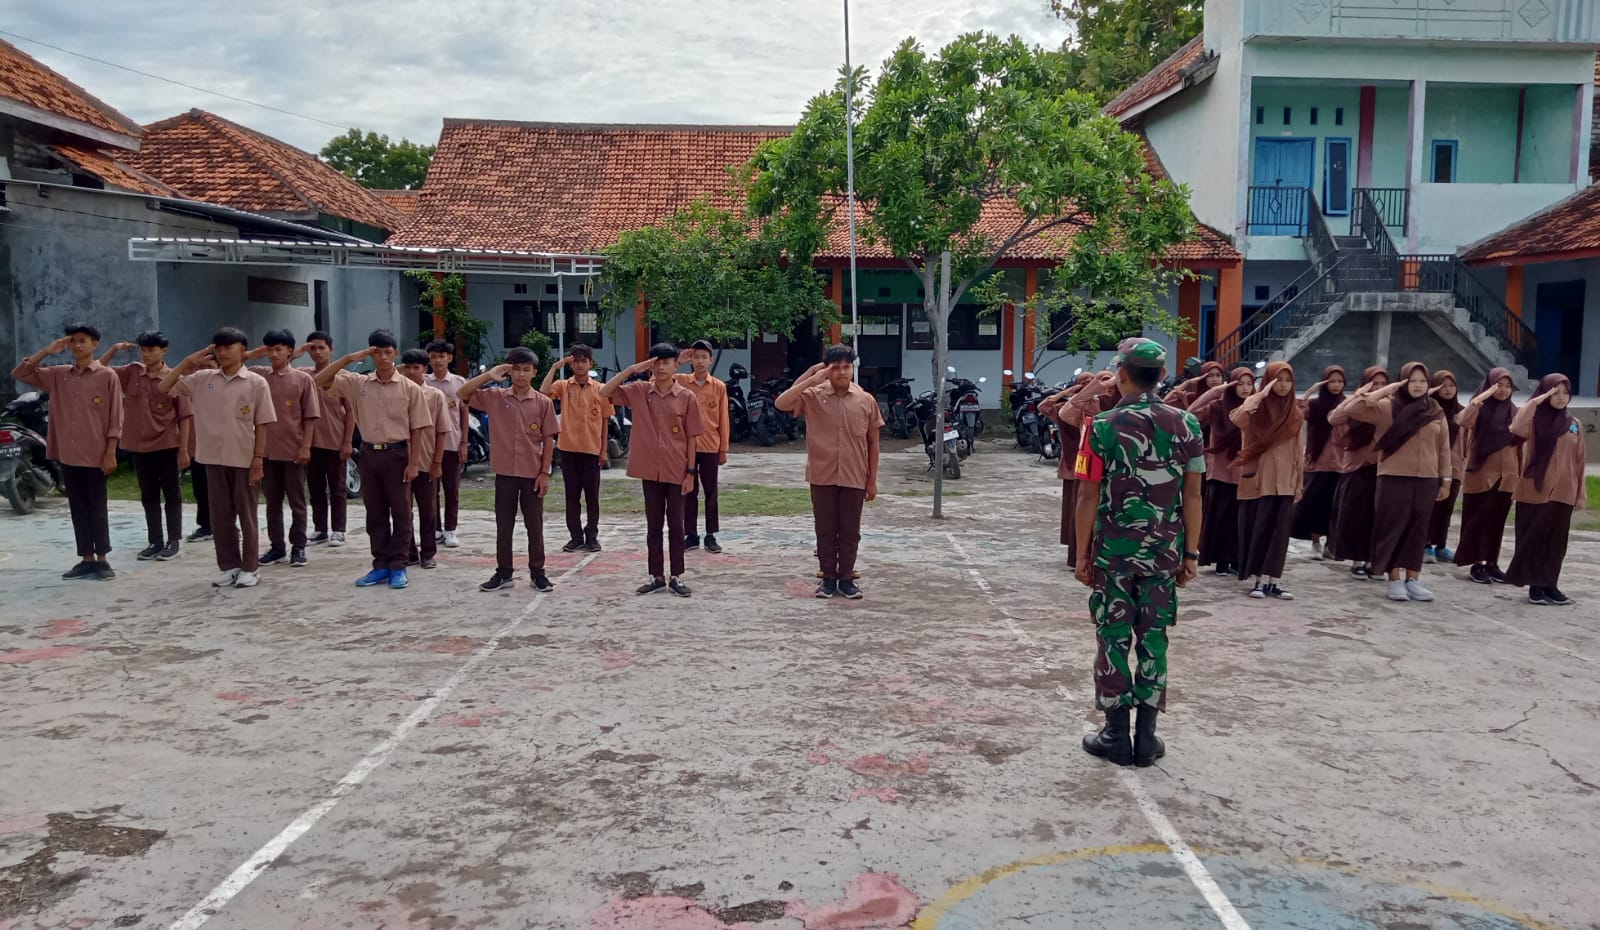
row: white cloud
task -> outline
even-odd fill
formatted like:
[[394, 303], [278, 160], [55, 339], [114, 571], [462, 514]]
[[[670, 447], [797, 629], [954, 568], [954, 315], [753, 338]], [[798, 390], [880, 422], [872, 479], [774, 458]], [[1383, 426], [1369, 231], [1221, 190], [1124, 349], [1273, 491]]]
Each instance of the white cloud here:
[[[0, 29], [205, 88], [345, 125], [433, 142], [444, 117], [609, 122], [789, 123], [796, 118], [809, 97], [830, 85], [843, 61], [842, 6], [821, 0], [364, 0], [194, 4], [185, 0], [112, 0], [65, 3], [0, 0]], [[908, 34], [933, 48], [966, 31], [1014, 32], [1030, 42], [1055, 45], [1065, 36], [1065, 26], [1045, 13], [1043, 0], [851, 0], [852, 49], [855, 63], [873, 68]], [[9, 40], [136, 120], [149, 123], [198, 106], [315, 152], [338, 129], [128, 73], [7, 36]]]

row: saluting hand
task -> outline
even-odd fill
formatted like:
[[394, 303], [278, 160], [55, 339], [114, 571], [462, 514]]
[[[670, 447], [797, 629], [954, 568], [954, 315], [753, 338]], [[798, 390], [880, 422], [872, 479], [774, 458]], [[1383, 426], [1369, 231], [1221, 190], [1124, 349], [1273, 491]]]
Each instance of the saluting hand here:
[[295, 348], [295, 349], [291, 355], [291, 360], [299, 358], [308, 352], [310, 347], [309, 344], [302, 344]]
[[122, 352], [134, 350], [138, 347], [136, 343], [130, 342], [118, 342], [113, 345], [110, 350], [111, 354], [118, 354]]
[[261, 345], [247, 351], [244, 355], [245, 360], [251, 360], [265, 357], [270, 352], [270, 347], [265, 345]]
[[1534, 405], [1542, 404], [1549, 400], [1553, 395], [1557, 389], [1553, 389], [1531, 399], [1530, 403]]
[[52, 341], [46, 348], [44, 354], [51, 355], [59, 353], [67, 350], [70, 344], [70, 337], [62, 336]]
[[1493, 397], [1498, 386], [1492, 386], [1474, 397], [1469, 404], [1473, 405], [1480, 405]]
[[506, 362], [495, 366], [489, 372], [490, 380], [503, 380], [508, 376], [512, 366]]
[[186, 371], [192, 370], [197, 366], [207, 360], [207, 358], [215, 353], [217, 347], [213, 344], [205, 347], [185, 357], [179, 366]]

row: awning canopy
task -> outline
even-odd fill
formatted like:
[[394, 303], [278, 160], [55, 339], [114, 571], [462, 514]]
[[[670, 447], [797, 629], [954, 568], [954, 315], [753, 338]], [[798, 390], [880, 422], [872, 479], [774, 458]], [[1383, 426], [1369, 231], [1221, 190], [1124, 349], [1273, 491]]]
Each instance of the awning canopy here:
[[361, 242], [319, 242], [173, 237], [129, 239], [129, 258], [134, 261], [269, 266], [328, 266], [378, 270], [419, 270], [452, 273], [470, 272], [528, 276], [566, 276], [595, 277], [603, 264], [602, 256], [485, 249], [453, 249], [386, 245]]

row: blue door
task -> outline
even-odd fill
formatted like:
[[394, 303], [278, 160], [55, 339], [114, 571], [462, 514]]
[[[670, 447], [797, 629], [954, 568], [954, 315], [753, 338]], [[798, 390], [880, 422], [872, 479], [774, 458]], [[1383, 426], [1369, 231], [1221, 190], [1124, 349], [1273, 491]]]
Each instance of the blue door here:
[[1315, 139], [1290, 139], [1258, 138], [1256, 142], [1253, 179], [1250, 202], [1250, 233], [1257, 235], [1280, 236], [1303, 236], [1307, 234], [1307, 191], [1312, 186], [1314, 178]]
[[1537, 377], [1557, 372], [1568, 375], [1575, 385], [1579, 383], [1585, 297], [1585, 280], [1540, 284], [1537, 289], [1534, 331], [1538, 347], [1538, 368], [1533, 374]]

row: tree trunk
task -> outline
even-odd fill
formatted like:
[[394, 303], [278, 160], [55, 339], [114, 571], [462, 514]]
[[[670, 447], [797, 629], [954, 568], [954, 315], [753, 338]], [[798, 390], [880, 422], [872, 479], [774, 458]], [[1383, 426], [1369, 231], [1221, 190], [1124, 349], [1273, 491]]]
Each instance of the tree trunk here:
[[934, 467], [933, 515], [937, 519], [942, 518], [942, 497], [945, 456], [944, 435], [948, 396], [944, 387], [947, 363], [947, 327], [949, 310], [950, 254], [947, 250], [941, 255], [939, 276], [935, 287], [933, 267], [927, 267], [924, 274], [924, 293], [933, 297], [931, 303], [925, 299], [925, 313], [928, 317], [933, 338], [932, 382], [935, 393], [935, 422], [931, 433], [935, 450]]

